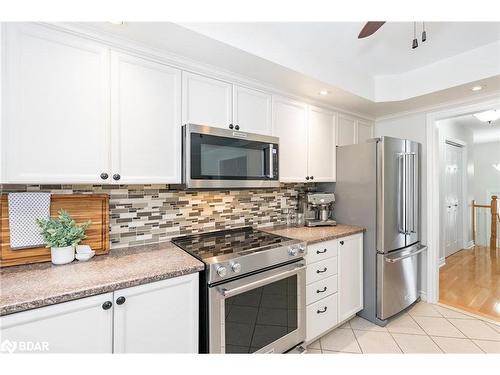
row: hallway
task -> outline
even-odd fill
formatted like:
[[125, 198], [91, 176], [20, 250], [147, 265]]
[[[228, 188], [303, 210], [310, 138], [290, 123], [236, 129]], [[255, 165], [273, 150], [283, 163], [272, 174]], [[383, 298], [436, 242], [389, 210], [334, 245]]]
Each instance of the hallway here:
[[493, 320], [500, 321], [500, 249], [491, 250], [487, 247], [481, 246], [475, 246], [470, 249], [463, 249], [446, 258], [446, 263], [440, 270], [440, 288], [439, 286], [440, 303], [455, 307]]

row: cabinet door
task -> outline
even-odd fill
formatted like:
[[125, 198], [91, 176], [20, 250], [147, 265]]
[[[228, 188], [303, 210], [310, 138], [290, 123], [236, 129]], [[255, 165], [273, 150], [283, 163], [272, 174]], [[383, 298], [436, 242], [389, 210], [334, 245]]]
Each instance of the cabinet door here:
[[8, 315], [0, 318], [1, 341], [10, 340], [13, 350], [18, 352], [23, 351], [23, 345], [28, 351], [30, 346], [37, 352], [62, 353], [112, 353], [113, 319], [113, 308], [103, 309], [103, 303], [112, 301], [112, 292], [100, 295]]
[[307, 112], [306, 105], [301, 103], [283, 98], [273, 98], [273, 135], [279, 137], [279, 173], [281, 182], [306, 182], [305, 178], [307, 174]]
[[14, 24], [6, 26], [5, 45], [5, 120], [2, 136], [5, 168], [3, 182], [68, 183], [92, 183], [101, 182], [100, 173], [109, 173], [109, 55], [108, 49], [93, 42], [64, 33], [47, 29], [39, 25]]
[[339, 321], [342, 321], [350, 317], [363, 308], [363, 234], [338, 239], [339, 276], [338, 280], [339, 300]]
[[232, 84], [218, 80], [187, 72], [183, 72], [183, 84], [182, 88], [183, 94], [183, 99], [182, 103], [183, 111], [183, 124], [191, 123], [216, 127], [227, 128], [232, 122]]
[[159, 63], [125, 54], [112, 52], [112, 138], [113, 146], [112, 173], [121, 175], [119, 183], [181, 183], [181, 71]]
[[365, 143], [368, 139], [373, 138], [373, 126], [369, 123], [362, 121], [358, 120], [356, 130], [357, 128], [357, 143]]
[[337, 134], [337, 145], [339, 146], [350, 145], [355, 143], [355, 119], [346, 116], [341, 114], [338, 115]]
[[[149, 353], [198, 353], [198, 273], [116, 291], [114, 293], [115, 306], [114, 327], [114, 353], [120, 353], [142, 352]], [[121, 305], [117, 299], [124, 296], [125, 300]]]
[[235, 125], [239, 125], [241, 131], [262, 134], [271, 135], [272, 131], [272, 114], [271, 110], [272, 104], [272, 95], [259, 91], [239, 86], [234, 86], [233, 95], [233, 120]]
[[334, 113], [323, 109], [311, 106], [309, 109], [308, 128], [308, 175], [313, 177], [315, 182], [335, 182], [336, 150], [335, 121]]

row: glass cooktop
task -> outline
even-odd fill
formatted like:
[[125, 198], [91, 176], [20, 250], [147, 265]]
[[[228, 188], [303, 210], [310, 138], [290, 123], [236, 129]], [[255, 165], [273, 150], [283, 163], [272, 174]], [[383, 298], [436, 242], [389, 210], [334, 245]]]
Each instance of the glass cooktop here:
[[219, 256], [232, 254], [236, 256], [245, 253], [255, 251], [264, 247], [267, 249], [277, 246], [282, 246], [287, 242], [292, 240], [289, 238], [268, 233], [248, 227], [234, 229], [173, 238], [172, 242], [179, 247], [202, 260]]

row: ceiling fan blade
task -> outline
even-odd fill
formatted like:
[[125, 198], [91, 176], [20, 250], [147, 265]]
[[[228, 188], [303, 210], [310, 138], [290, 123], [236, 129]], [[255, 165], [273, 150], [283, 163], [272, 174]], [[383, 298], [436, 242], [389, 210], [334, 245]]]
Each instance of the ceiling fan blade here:
[[361, 31], [358, 36], [358, 39], [364, 38], [369, 36], [373, 34], [384, 24], [385, 24], [385, 21], [371, 21], [366, 23]]

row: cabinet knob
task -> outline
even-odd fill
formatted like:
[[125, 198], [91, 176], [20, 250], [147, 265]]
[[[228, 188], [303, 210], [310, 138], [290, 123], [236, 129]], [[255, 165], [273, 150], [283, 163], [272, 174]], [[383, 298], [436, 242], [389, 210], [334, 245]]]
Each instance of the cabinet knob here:
[[313, 180], [314, 178], [314, 176], [310, 176], [310, 179]]
[[108, 179], [109, 175], [106, 173], [104, 172], [100, 174], [100, 178], [104, 180]]
[[121, 177], [120, 174], [114, 174], [113, 177], [114, 180], [116, 181], [120, 180]]
[[234, 125], [233, 124], [229, 124], [229, 129], [233, 129], [234, 127]]
[[305, 176], [307, 177], [304, 179], [309, 180], [309, 176]]
[[112, 303], [111, 301], [107, 301], [103, 303], [102, 306], [103, 309], [106, 310], [110, 309], [112, 307]]
[[340, 241], [340, 245], [344, 245], [344, 241]]
[[126, 299], [124, 296], [119, 296], [121, 297], [118, 297], [116, 301], [117, 305], [121, 305], [125, 303]]
[[240, 128], [239, 124], [238, 126], [237, 124], [235, 127], [236, 130], [239, 130]]

